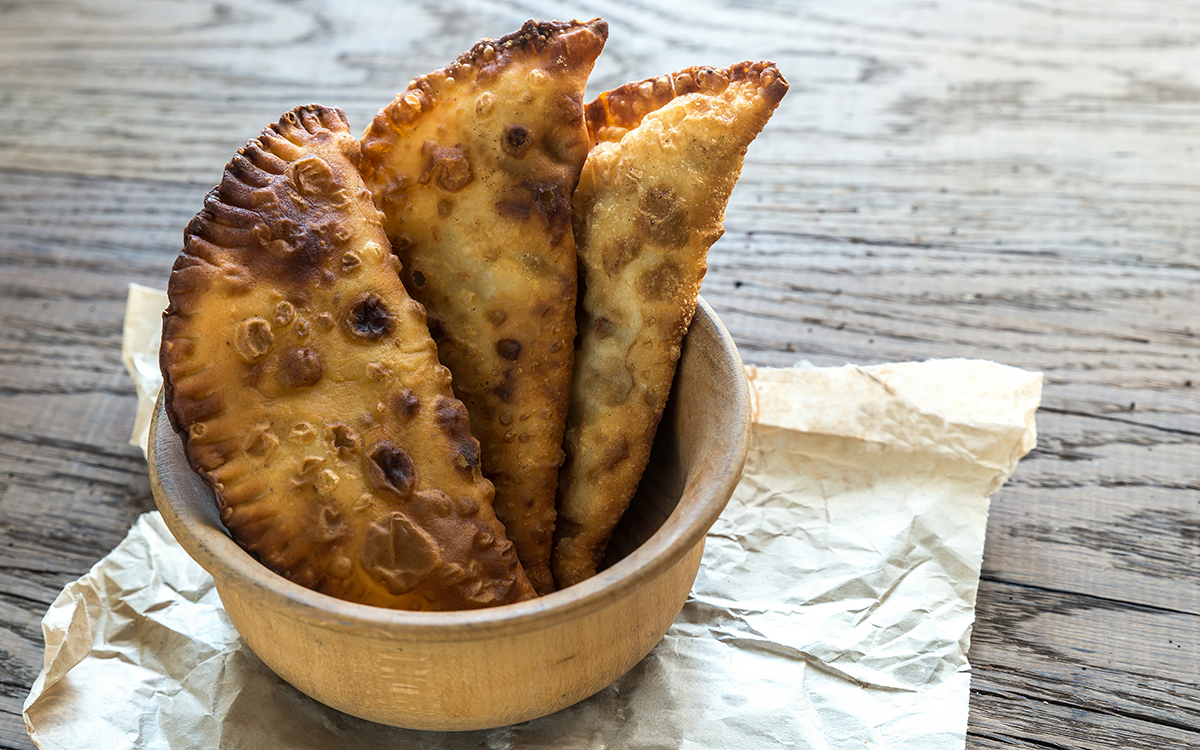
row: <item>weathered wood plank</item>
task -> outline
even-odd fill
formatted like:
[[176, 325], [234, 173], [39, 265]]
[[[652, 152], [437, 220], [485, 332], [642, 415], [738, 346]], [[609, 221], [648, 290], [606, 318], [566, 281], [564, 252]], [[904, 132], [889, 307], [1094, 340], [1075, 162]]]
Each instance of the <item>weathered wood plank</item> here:
[[1086, 749], [1189, 747], [1200, 745], [1200, 690], [1196, 666], [1200, 661], [1200, 616], [1134, 606], [1121, 602], [987, 580], [981, 583], [971, 655], [973, 668], [971, 730], [974, 747], [1057, 747]]
[[[802, 358], [825, 365], [964, 356], [986, 358], [1046, 373], [1039, 445], [993, 502], [975, 637], [970, 747], [1183, 747], [1197, 745], [1197, 616], [1200, 612], [1200, 256], [1200, 138], [1200, 11], [1184, 0], [896, 2], [636, 2], [602, 8], [611, 25], [610, 43], [593, 76], [592, 91], [691, 65], [771, 57], [792, 81], [792, 91], [750, 153], [703, 289], [751, 363], [785, 365]], [[42, 661], [38, 619], [59, 588], [114, 545], [150, 500], [138, 451], [126, 445], [134, 400], [119, 360], [120, 324], [128, 281], [162, 287], [185, 225], [235, 149], [290, 107], [310, 100], [341, 106], [359, 128], [413, 76], [442, 66], [478, 37], [506, 33], [528, 18], [564, 12], [544, 4], [501, 2], [173, 2], [158, 0], [18, 2], [0, 6], [0, 304], [0, 733], [0, 748], [30, 747], [19, 718], [20, 703]]]

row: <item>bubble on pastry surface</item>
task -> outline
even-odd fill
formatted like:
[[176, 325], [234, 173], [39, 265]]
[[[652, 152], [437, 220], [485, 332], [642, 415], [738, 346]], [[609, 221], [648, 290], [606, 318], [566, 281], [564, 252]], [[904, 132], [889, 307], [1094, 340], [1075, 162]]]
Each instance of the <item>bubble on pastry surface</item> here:
[[476, 116], [481, 119], [487, 119], [493, 113], [495, 105], [495, 96], [489, 92], [485, 92], [480, 95], [476, 101], [475, 108]]
[[423, 582], [439, 566], [441, 559], [437, 544], [428, 533], [416, 526], [399, 511], [393, 511], [374, 523], [367, 526], [362, 547], [362, 563], [365, 570], [391, 593], [397, 595], [409, 593]]
[[415, 468], [410, 456], [401, 448], [389, 442], [385, 441], [377, 445], [370, 455], [370, 465], [376, 468], [372, 472], [376, 484], [391, 490], [404, 499], [410, 496], [417, 479]]
[[489, 323], [495, 328], [497, 328], [503, 324], [507, 319], [507, 311], [500, 309], [493, 309], [486, 312], [486, 317]]
[[269, 458], [279, 446], [280, 441], [268, 425], [256, 425], [244, 443], [243, 448], [244, 452], [257, 458]]
[[341, 268], [343, 273], [350, 274], [356, 273], [362, 265], [362, 260], [358, 254], [352, 251], [348, 251], [343, 254], [341, 262]]
[[358, 513], [365, 513], [371, 510], [375, 505], [375, 496], [368, 492], [360, 493], [359, 498], [355, 501], [351, 508], [352, 511]]
[[303, 347], [293, 347], [285, 352], [280, 359], [280, 364], [278, 375], [281, 385], [290, 390], [315, 385], [321, 378], [324, 371], [324, 364], [320, 354], [311, 348]]
[[422, 147], [423, 168], [418, 180], [422, 185], [432, 182], [448, 192], [455, 192], [464, 188], [472, 182], [474, 176], [470, 162], [465, 152], [459, 146], [442, 146], [431, 140], [426, 140]]
[[337, 473], [330, 469], [324, 469], [318, 473], [315, 483], [317, 488], [322, 494], [329, 495], [334, 491], [340, 482], [340, 478]]
[[373, 292], [368, 292], [361, 295], [351, 306], [344, 321], [347, 329], [354, 335], [360, 338], [373, 341], [389, 336], [395, 328], [396, 318], [381, 298]]
[[296, 187], [300, 194], [311, 198], [327, 200], [339, 190], [340, 186], [336, 176], [330, 166], [320, 157], [313, 155], [308, 155], [296, 161], [293, 167]]
[[346, 460], [359, 452], [361, 443], [358, 434], [351, 428], [344, 424], [335, 422], [330, 424], [327, 439], [331, 451], [340, 459]]
[[275, 307], [272, 316], [272, 322], [275, 327], [284, 327], [291, 323], [295, 316], [295, 306], [290, 302], [285, 300], [279, 302]]
[[454, 563], [447, 563], [441, 567], [438, 576], [439, 581], [446, 587], [454, 587], [465, 581], [469, 575], [466, 569], [461, 565]]
[[235, 330], [234, 347], [245, 362], [252, 362], [258, 360], [268, 352], [274, 341], [274, 335], [269, 324], [265, 319], [258, 317], [253, 317], [241, 322]]
[[343, 579], [349, 576], [352, 569], [352, 562], [348, 556], [344, 555], [334, 555], [330, 560], [326, 568], [326, 573], [330, 576], [339, 579]]
[[392, 374], [391, 368], [382, 362], [370, 362], [365, 366], [368, 376], [377, 381], [383, 381]]
[[288, 435], [289, 439], [301, 443], [306, 443], [313, 439], [316, 435], [316, 431], [314, 427], [311, 423], [305, 421], [301, 421], [293, 424], [289, 430]]

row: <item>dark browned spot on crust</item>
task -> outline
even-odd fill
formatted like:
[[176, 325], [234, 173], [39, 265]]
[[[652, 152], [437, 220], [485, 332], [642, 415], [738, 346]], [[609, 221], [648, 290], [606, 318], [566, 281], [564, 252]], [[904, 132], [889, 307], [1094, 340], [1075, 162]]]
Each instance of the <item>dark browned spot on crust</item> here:
[[509, 155], [515, 158], [522, 158], [533, 142], [531, 131], [526, 126], [518, 124], [506, 126], [500, 139], [502, 149]]
[[405, 421], [409, 421], [415, 417], [420, 408], [420, 400], [417, 394], [410, 389], [404, 388], [395, 397], [393, 401], [393, 407], [398, 417]]
[[601, 338], [608, 338], [615, 332], [616, 326], [612, 321], [604, 317], [600, 317], [595, 320], [594, 326], [594, 330], [597, 336]]
[[628, 458], [630, 450], [627, 440], [624, 436], [620, 436], [614, 441], [609, 443], [605, 449], [601, 463], [601, 469], [604, 471], [611, 471]]
[[479, 444], [470, 433], [469, 415], [464, 405], [459, 400], [442, 397], [438, 399], [434, 412], [435, 425], [446, 434], [456, 451], [455, 464], [457, 468], [467, 473], [472, 473], [480, 468]]
[[381, 441], [370, 455], [372, 469], [368, 467], [375, 484], [391, 490], [404, 499], [410, 496], [417, 478], [412, 460], [403, 449], [387, 441]]
[[515, 339], [505, 338], [496, 342], [495, 347], [497, 354], [502, 358], [509, 361], [516, 361], [520, 355], [522, 348], [521, 343]]
[[322, 377], [324, 368], [321, 356], [314, 349], [303, 347], [292, 347], [281, 356], [278, 377], [282, 385], [287, 389], [292, 389], [311, 386], [318, 382]]
[[557, 109], [557, 120], [560, 124], [572, 127], [576, 126], [584, 116], [584, 106], [581, 99], [578, 96], [567, 93], [563, 93], [556, 99]]
[[689, 239], [688, 214], [685, 206], [672, 187], [660, 184], [652, 187], [642, 194], [639, 200], [640, 213], [638, 223], [645, 234], [658, 243], [667, 247], [682, 247]]
[[439, 218], [447, 218], [453, 210], [455, 204], [453, 200], [446, 198], [447, 199], [440, 200], [437, 205], [437, 210]]
[[427, 321], [427, 326], [434, 342], [440, 344], [450, 337], [449, 332], [443, 320], [439, 317], [434, 315], [429, 315]]
[[362, 563], [365, 570], [395, 595], [405, 594], [416, 588], [437, 568], [441, 561], [438, 547], [429, 534], [415, 525], [398, 511], [394, 511], [366, 528], [362, 551]]
[[497, 328], [505, 322], [507, 318], [507, 312], [501, 309], [493, 309], [486, 312], [486, 317], [490, 324], [495, 328]]
[[423, 166], [419, 181], [422, 185], [433, 182], [447, 191], [453, 192], [463, 189], [473, 180], [473, 174], [469, 160], [460, 146], [441, 146], [431, 140], [426, 140], [422, 147]]
[[356, 433], [349, 427], [340, 423], [332, 423], [330, 427], [330, 432], [328, 437], [330, 448], [340, 459], [346, 459], [355, 454], [359, 451], [360, 441]]
[[470, 438], [469, 416], [465, 406], [458, 400], [444, 397], [440, 397], [436, 403], [434, 417], [436, 426], [454, 441]]
[[604, 247], [602, 251], [602, 262], [605, 270], [609, 276], [615, 276], [629, 263], [639, 257], [642, 251], [642, 243], [634, 237], [628, 236], [622, 236]]
[[646, 299], [653, 301], [668, 301], [683, 283], [683, 272], [673, 260], [667, 259], [654, 268], [647, 271], [640, 276], [637, 283], [639, 290]]
[[514, 187], [509, 194], [496, 203], [496, 210], [501, 216], [517, 222], [524, 222], [534, 215], [541, 216], [549, 233], [551, 245], [557, 245], [571, 228], [571, 215], [570, 196], [564, 185], [553, 181], [542, 181], [526, 180]]
[[415, 242], [411, 235], [405, 232], [398, 232], [393, 236], [389, 236], [389, 240], [392, 247], [393, 253], [398, 255], [403, 262], [403, 256], [399, 255], [404, 251], [410, 249], [414, 246]]
[[189, 230], [196, 229], [199, 236], [224, 247], [232, 247], [249, 244], [251, 236], [263, 252], [243, 252], [238, 256], [250, 278], [278, 277], [291, 288], [300, 289], [316, 284], [329, 273], [325, 267], [328, 261], [338, 250], [336, 224], [316, 222], [316, 208], [308, 211], [292, 210], [259, 213], [259, 217], [265, 222], [252, 227], [249, 236], [204, 237], [215, 234], [212, 229], [189, 225]]
[[416, 287], [421, 288], [425, 286], [426, 282], [426, 277], [422, 272], [418, 270], [414, 270], [412, 274], [413, 283]]
[[490, 388], [490, 392], [498, 398], [502, 402], [506, 404], [512, 404], [514, 393], [515, 381], [512, 370], [505, 372], [503, 381]]
[[360, 296], [351, 307], [344, 321], [345, 326], [350, 333], [358, 337], [368, 340], [378, 340], [391, 334], [395, 327], [396, 319], [381, 298], [373, 292], [368, 292]]

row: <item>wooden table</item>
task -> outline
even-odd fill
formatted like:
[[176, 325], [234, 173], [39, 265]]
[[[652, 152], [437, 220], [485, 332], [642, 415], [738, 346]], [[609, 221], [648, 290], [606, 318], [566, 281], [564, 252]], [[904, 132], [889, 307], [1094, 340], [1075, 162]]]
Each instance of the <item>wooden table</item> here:
[[750, 153], [702, 291], [735, 336], [746, 362], [764, 365], [870, 363], [950, 357], [984, 358], [1046, 373], [1037, 447], [993, 499], [971, 656], [973, 671], [969, 748], [1185, 748], [1200, 741], [1200, 7], [1170, 0], [825, 2], [682, 0], [625, 3], [439, 2], [61, 0], [0, 5], [0, 748], [29, 748], [20, 709], [43, 660], [39, 620], [59, 590], [109, 551], [153, 503], [141, 454], [128, 444], [135, 398], [119, 357], [123, 308], [130, 281], [163, 288], [186, 223], [236, 148], [293, 105], [314, 101], [341, 106], [357, 130], [413, 76], [441, 67], [480, 37], [505, 34], [530, 17], [604, 15], [612, 31], [589, 91], [694, 65], [773, 58], [791, 82], [791, 91]]

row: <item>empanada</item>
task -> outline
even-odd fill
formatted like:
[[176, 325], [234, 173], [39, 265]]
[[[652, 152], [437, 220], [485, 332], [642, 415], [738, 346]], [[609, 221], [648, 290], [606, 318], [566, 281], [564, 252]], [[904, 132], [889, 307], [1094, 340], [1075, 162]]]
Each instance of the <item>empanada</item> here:
[[559, 494], [556, 540], [551, 564], [557, 585], [564, 588], [594, 575], [613, 530], [636, 491], [669, 392], [684, 335], [694, 314], [709, 247], [722, 235], [724, 210], [750, 143], [761, 130], [788, 89], [787, 83], [772, 63], [742, 63], [725, 70], [700, 67], [624, 86], [602, 94], [586, 108], [593, 144], [574, 197], [573, 220], [580, 267], [579, 332]]
[[586, 23], [529, 22], [518, 32], [496, 40], [485, 39], [445, 69], [418, 78], [377, 116], [363, 136], [361, 171], [385, 217], [385, 230], [402, 262], [402, 278], [411, 295], [426, 306], [441, 360], [452, 371], [454, 391], [469, 409], [473, 434], [481, 441], [484, 474], [496, 485], [495, 507], [535, 588], [542, 594], [554, 590], [548, 563], [554, 523], [554, 500], [572, 368], [576, 294], [576, 264], [569, 203], [589, 146], [582, 103], [585, 82], [607, 36], [607, 24], [599, 20]]
[[403, 609], [465, 609], [515, 602], [535, 595], [490, 505], [493, 487], [481, 475], [478, 442], [470, 435], [467, 411], [453, 395], [448, 371], [439, 364], [422, 308], [402, 288], [378, 212], [355, 167], [360, 149], [340, 110], [310, 104], [291, 111], [240, 150], [186, 232], [186, 244], [170, 276], [161, 353], [168, 413], [194, 469], [214, 487], [222, 520], [235, 540], [270, 568], [304, 586], [350, 601]]

